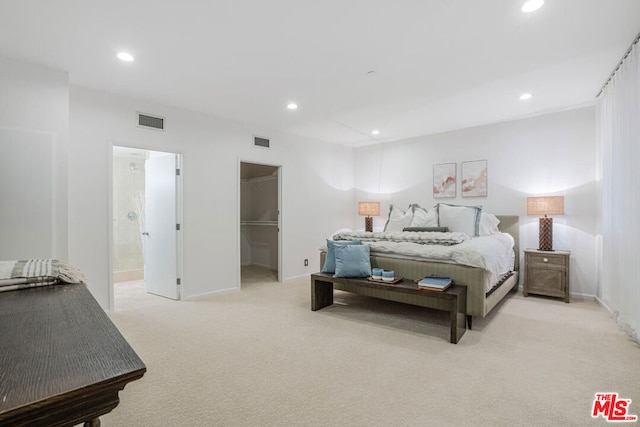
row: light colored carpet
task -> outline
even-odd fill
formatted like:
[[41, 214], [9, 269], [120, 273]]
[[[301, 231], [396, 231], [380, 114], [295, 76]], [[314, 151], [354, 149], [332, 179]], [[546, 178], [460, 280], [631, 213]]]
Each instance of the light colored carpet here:
[[640, 347], [613, 322], [605, 311], [593, 301], [572, 301], [569, 305], [559, 300], [510, 294], [486, 319], [474, 318], [474, 330], [466, 332], [458, 345], [449, 344], [446, 317], [438, 312], [336, 291], [334, 305], [312, 313], [308, 277], [283, 283], [247, 280], [241, 292], [195, 301], [176, 302], [144, 294], [142, 286], [129, 291], [129, 303], [116, 305], [113, 321], [147, 365], [147, 374], [120, 392], [121, 403], [115, 410], [101, 418], [104, 426], [490, 426], [578, 426], [607, 424], [602, 418], [592, 419], [591, 410], [595, 392], [617, 392], [623, 398], [632, 399], [630, 414], [640, 414]]

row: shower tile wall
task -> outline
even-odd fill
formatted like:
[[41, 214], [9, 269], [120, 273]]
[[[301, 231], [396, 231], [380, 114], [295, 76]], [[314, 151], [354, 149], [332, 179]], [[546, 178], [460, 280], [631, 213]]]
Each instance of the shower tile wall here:
[[129, 157], [113, 157], [113, 192], [114, 196], [113, 205], [113, 234], [114, 238], [113, 257], [114, 282], [137, 280], [144, 279], [144, 261], [142, 235], [144, 216], [144, 199], [145, 183], [144, 158], [137, 159]]

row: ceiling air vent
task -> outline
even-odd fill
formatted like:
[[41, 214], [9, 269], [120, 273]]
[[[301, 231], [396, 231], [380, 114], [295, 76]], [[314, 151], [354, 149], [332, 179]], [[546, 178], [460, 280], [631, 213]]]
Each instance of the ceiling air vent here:
[[140, 113], [138, 113], [138, 126], [160, 130], [164, 130], [164, 118], [149, 115]]
[[268, 148], [270, 147], [270, 141], [269, 139], [260, 137], [254, 136], [254, 145], [259, 147]]

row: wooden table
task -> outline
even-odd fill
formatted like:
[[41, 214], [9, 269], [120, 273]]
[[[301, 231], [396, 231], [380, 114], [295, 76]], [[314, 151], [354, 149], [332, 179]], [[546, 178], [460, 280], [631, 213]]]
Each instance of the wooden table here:
[[84, 422], [86, 426], [100, 426], [99, 417], [113, 410], [119, 403], [118, 393], [127, 383], [143, 377], [146, 367], [84, 285], [48, 286], [0, 293], [0, 426], [73, 426]]
[[311, 274], [311, 310], [315, 311], [333, 304], [333, 290], [335, 289], [382, 299], [405, 303], [413, 305], [446, 311], [450, 313], [450, 342], [457, 344], [466, 331], [466, 286], [454, 285], [444, 291], [419, 290], [414, 280], [404, 280], [396, 285], [370, 281], [365, 278], [334, 278], [331, 274], [321, 273]]

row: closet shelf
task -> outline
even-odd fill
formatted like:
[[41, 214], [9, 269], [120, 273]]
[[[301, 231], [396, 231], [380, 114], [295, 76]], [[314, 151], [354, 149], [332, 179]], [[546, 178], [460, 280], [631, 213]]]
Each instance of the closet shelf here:
[[277, 226], [279, 222], [275, 221], [243, 221], [245, 220], [241, 221], [241, 225], [246, 226]]
[[244, 184], [247, 183], [257, 183], [261, 182], [277, 180], [278, 178], [277, 174], [275, 175], [263, 176], [259, 177], [249, 178], [241, 178], [240, 182]]

